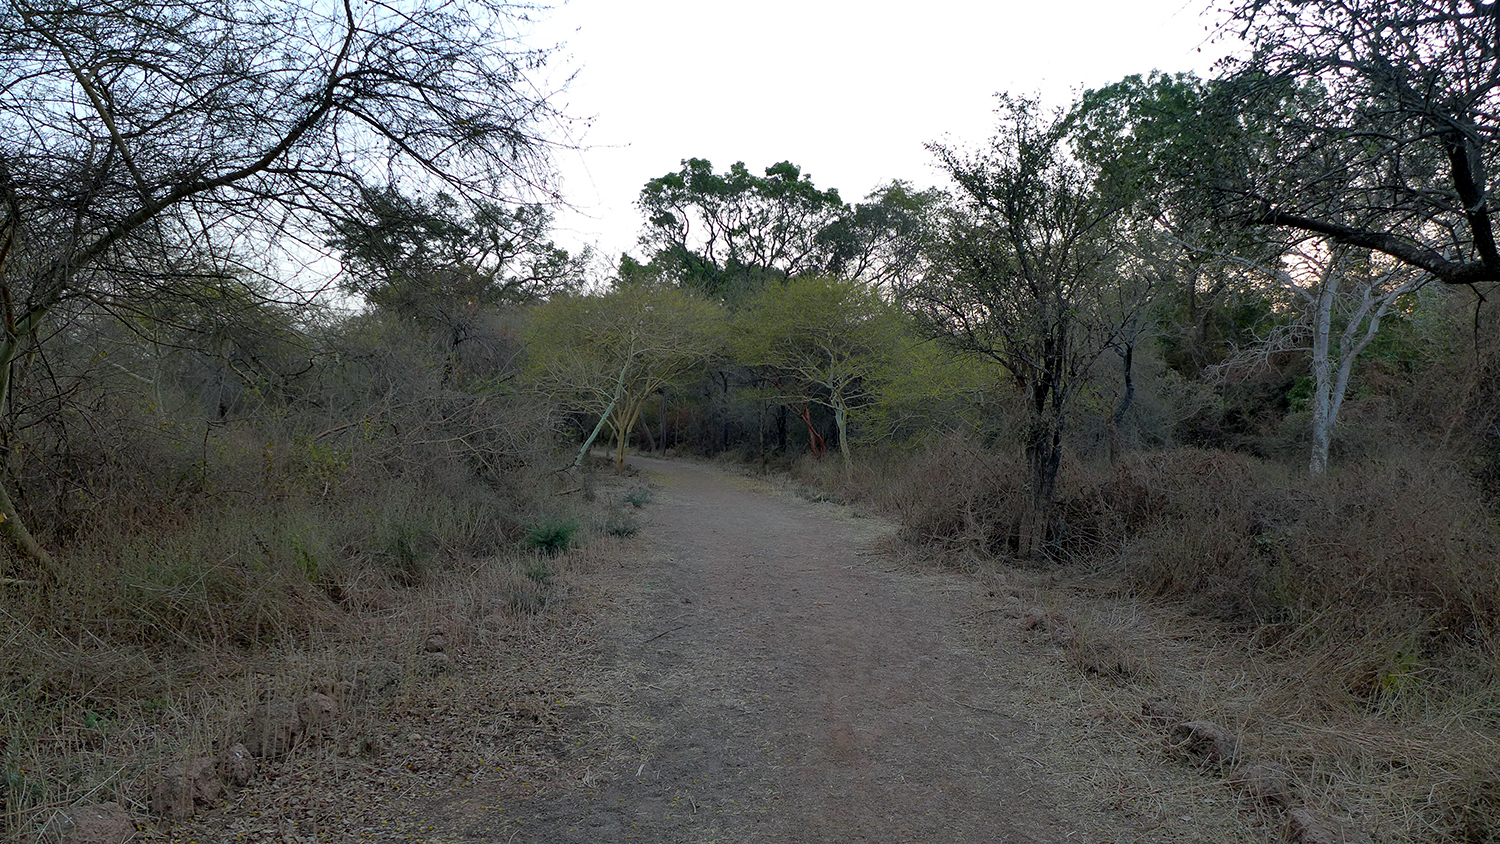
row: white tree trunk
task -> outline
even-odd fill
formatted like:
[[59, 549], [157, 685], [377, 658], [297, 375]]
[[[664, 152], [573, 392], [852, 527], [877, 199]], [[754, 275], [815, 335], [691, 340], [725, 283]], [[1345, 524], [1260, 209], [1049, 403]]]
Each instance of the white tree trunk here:
[[846, 475], [851, 471], [852, 461], [848, 437], [847, 422], [848, 410], [841, 396], [836, 396], [834, 403], [834, 411], [839, 441], [839, 446], [843, 463], [843, 468]]
[[1312, 451], [1308, 468], [1313, 475], [1326, 473], [1332, 432], [1335, 428], [1355, 362], [1376, 336], [1383, 318], [1393, 304], [1403, 296], [1418, 290], [1430, 280], [1430, 275], [1416, 275], [1392, 289], [1383, 288], [1396, 270], [1364, 279], [1358, 304], [1349, 315], [1335, 352], [1331, 347], [1332, 314], [1337, 304], [1342, 273], [1340, 266], [1341, 253], [1336, 248], [1330, 255], [1322, 273], [1321, 285], [1315, 300], [1314, 326], [1312, 342], [1312, 364], [1314, 379], [1312, 437]]
[[1331, 375], [1330, 342], [1333, 305], [1336, 300], [1339, 277], [1336, 256], [1331, 256], [1322, 274], [1322, 283], [1315, 303], [1314, 324], [1312, 343], [1312, 365], [1314, 384], [1312, 399], [1312, 448], [1308, 470], [1314, 475], [1323, 474], [1327, 468], [1332, 429], [1336, 421], [1336, 411], [1332, 404], [1334, 387]]

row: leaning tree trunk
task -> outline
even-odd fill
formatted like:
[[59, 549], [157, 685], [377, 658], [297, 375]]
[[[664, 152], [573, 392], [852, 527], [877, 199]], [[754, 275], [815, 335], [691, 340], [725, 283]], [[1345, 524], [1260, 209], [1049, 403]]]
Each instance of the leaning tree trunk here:
[[[58, 573], [53, 559], [41, 546], [27, 528], [18, 513], [2, 475], [0, 475], [0, 533], [23, 558], [32, 562], [48, 579], [56, 579]], [[0, 343], [0, 412], [7, 406], [11, 384], [12, 367], [20, 349], [20, 341], [13, 330], [7, 330], [7, 336]], [[7, 307], [7, 323], [11, 312]], [[4, 301], [9, 304], [8, 291]]]
[[1112, 465], [1117, 464], [1124, 452], [1124, 443], [1120, 430], [1133, 403], [1135, 388], [1133, 378], [1133, 341], [1127, 340], [1119, 351], [1122, 362], [1124, 388], [1123, 395], [1109, 422], [1109, 457]]
[[582, 462], [600, 433], [607, 423], [624, 394], [626, 376], [633, 359], [627, 358], [618, 375], [616, 384], [611, 400], [602, 412], [596, 424], [580, 448], [570, 467], [576, 469]]

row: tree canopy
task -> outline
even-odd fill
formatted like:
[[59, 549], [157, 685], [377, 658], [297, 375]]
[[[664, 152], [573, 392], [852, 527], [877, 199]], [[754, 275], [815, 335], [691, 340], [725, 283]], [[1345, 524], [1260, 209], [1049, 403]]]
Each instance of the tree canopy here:
[[767, 369], [774, 396], [783, 402], [818, 403], [834, 413], [840, 451], [847, 470], [850, 463], [850, 413], [878, 400], [881, 383], [891, 378], [905, 341], [900, 320], [889, 302], [868, 284], [857, 280], [807, 276], [789, 280], [785, 286], [767, 287], [746, 305], [735, 321], [735, 353], [743, 364]]
[[377, 307], [428, 322], [451, 325], [464, 308], [523, 305], [575, 289], [582, 283], [584, 256], [572, 257], [548, 238], [553, 214], [541, 204], [521, 204], [510, 207], [482, 200], [469, 207], [449, 194], [439, 193], [431, 197], [409, 196], [389, 186], [368, 189], [354, 214], [333, 222], [329, 245], [341, 253], [346, 271], [339, 284], [346, 292], [360, 294]]
[[1500, 281], [1500, 258], [1488, 186], [1500, 147], [1500, 9], [1493, 4], [1423, 0], [1240, 0], [1229, 6], [1233, 24], [1254, 49], [1224, 80], [1219, 109], [1243, 112], [1245, 121], [1266, 130], [1256, 145], [1259, 163], [1245, 168], [1235, 181], [1216, 185], [1244, 221], [1319, 235], [1345, 245], [1382, 252], [1452, 285]]
[[[283, 245], [308, 242], [357, 203], [370, 176], [440, 183], [454, 191], [497, 200], [540, 189], [547, 178], [548, 133], [559, 118], [532, 77], [548, 52], [519, 46], [520, 11], [509, 3], [412, 0], [359, 5], [311, 0], [289, 3], [260, 0], [129, 0], [104, 5], [78, 0], [17, 0], [0, 9], [0, 292], [6, 329], [0, 345], [0, 406], [7, 395], [10, 366], [54, 311], [69, 306], [135, 316], [149, 315], [152, 302], [193, 289], [184, 279], [261, 279], [243, 290], [263, 297], [283, 281], [276, 255], [298, 255]], [[0, 531], [33, 559], [43, 557], [0, 487]]]
[[567, 406], [599, 419], [580, 451], [575, 466], [603, 427], [607, 424], [616, 436], [616, 468], [623, 468], [626, 444], [647, 400], [660, 389], [690, 372], [720, 350], [725, 342], [721, 309], [691, 291], [652, 285], [621, 285], [602, 293], [558, 297], [533, 308], [527, 325], [528, 369], [533, 384]]
[[761, 177], [737, 161], [726, 173], [716, 173], [707, 159], [684, 159], [680, 170], [649, 181], [642, 189], [638, 204], [647, 222], [641, 240], [649, 257], [645, 266], [626, 255], [621, 268], [622, 276], [648, 276], [694, 287], [718, 298], [743, 299], [768, 280], [782, 280], [800, 275], [825, 275], [888, 282], [911, 269], [920, 256], [919, 244], [930, 228], [932, 215], [941, 195], [934, 191], [917, 191], [899, 180], [876, 189], [864, 202], [849, 207], [836, 189], [820, 190], [798, 166], [786, 160], [768, 167]]

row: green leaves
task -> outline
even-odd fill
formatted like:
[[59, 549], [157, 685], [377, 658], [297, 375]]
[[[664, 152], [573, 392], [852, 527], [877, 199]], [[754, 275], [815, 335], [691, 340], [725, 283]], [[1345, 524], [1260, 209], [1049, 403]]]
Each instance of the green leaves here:
[[524, 337], [527, 348], [527, 371], [531, 384], [568, 407], [594, 415], [614, 430], [617, 440], [617, 461], [623, 461], [624, 440], [649, 396], [686, 374], [721, 350], [724, 340], [721, 308], [688, 291], [657, 285], [621, 285], [604, 293], [558, 297], [532, 310]]
[[715, 173], [708, 159], [685, 159], [680, 170], [647, 182], [637, 202], [649, 223], [641, 241], [651, 252], [651, 263], [658, 276], [675, 283], [688, 285], [716, 298], [741, 299], [765, 278], [783, 278], [820, 269], [826, 261], [817, 235], [848, 210], [836, 190], [819, 190], [797, 165], [784, 161], [767, 168], [764, 176], [756, 176], [740, 161], [723, 174]]
[[547, 239], [552, 220], [551, 211], [539, 205], [504, 206], [483, 201], [468, 207], [443, 192], [428, 198], [407, 195], [391, 186], [366, 189], [359, 209], [330, 226], [328, 245], [341, 253], [346, 270], [340, 285], [345, 292], [362, 295], [375, 306], [426, 323], [449, 323], [456, 313], [479, 306], [523, 304], [576, 288], [582, 281], [584, 256], [574, 257]]

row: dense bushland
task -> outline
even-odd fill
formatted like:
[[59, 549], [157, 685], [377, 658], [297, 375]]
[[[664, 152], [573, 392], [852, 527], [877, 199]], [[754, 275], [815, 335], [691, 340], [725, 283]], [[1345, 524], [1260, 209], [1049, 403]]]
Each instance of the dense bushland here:
[[[360, 639], [364, 618], [385, 612], [450, 573], [525, 566], [527, 533], [571, 513], [553, 465], [552, 418], [534, 395], [522, 395], [514, 382], [522, 353], [509, 319], [497, 312], [475, 318], [463, 343], [387, 314], [314, 312], [315, 320], [284, 312], [261, 314], [277, 331], [262, 334], [243, 321], [225, 326], [229, 341], [215, 348], [150, 343], [110, 321], [80, 317], [68, 326], [72, 339], [22, 371], [3, 433], [24, 516], [51, 555], [50, 571], [40, 571], [8, 552], [2, 605], [8, 645], [0, 651], [4, 742], [0, 749], [5, 825], [16, 831], [43, 818], [37, 810], [87, 793], [141, 797], [132, 777], [183, 740], [205, 741], [256, 694], [236, 668], [249, 660], [276, 676], [279, 652]], [[199, 724], [187, 735], [136, 741], [130, 759], [88, 750], [112, 730], [148, 731], [168, 717]], [[518, 612], [539, 607], [536, 578], [519, 576], [511, 587]], [[111, 764], [125, 774], [110, 781]]]

